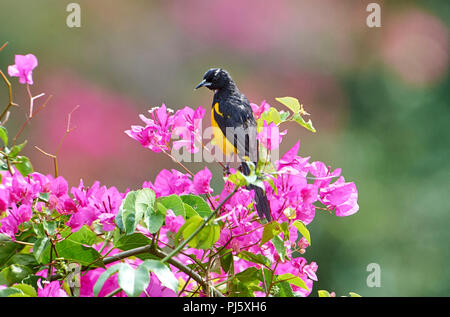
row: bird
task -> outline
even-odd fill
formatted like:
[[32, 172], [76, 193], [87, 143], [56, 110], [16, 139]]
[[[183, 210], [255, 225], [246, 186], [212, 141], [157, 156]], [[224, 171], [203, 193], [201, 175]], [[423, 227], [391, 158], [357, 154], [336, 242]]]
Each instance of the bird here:
[[[258, 151], [259, 143], [257, 139], [257, 124], [249, 101], [244, 94], [240, 92], [236, 84], [231, 77], [228, 71], [221, 68], [211, 68], [204, 74], [203, 79], [195, 88], [195, 90], [205, 87], [215, 92], [214, 93], [211, 109], [211, 121], [213, 128], [213, 135], [217, 145], [225, 155], [236, 154], [241, 160], [241, 169], [243, 174], [247, 176], [250, 175], [251, 170], [248, 162], [251, 161], [256, 167], [259, 158]], [[261, 219], [265, 219], [269, 222], [272, 221], [270, 206], [266, 195], [264, 189], [253, 184], [249, 184], [246, 189], [254, 190], [256, 211]]]

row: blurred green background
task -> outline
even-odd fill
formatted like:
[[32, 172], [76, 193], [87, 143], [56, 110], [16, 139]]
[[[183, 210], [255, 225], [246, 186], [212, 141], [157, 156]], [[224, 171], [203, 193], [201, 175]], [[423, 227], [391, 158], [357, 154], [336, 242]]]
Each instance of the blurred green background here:
[[[288, 150], [300, 139], [300, 154], [342, 169], [346, 180], [355, 182], [359, 191], [359, 213], [342, 219], [319, 211], [310, 227], [313, 243], [305, 255], [308, 260], [318, 262], [318, 279], [312, 297], [321, 289], [335, 291], [339, 297], [353, 291], [365, 296], [450, 296], [449, 205], [445, 199], [449, 191], [450, 175], [449, 42], [450, 2], [444, 1], [286, 1], [97, 1], [77, 0], [81, 8], [81, 28], [66, 27], [66, 7], [72, 0], [0, 1], [0, 44], [10, 42], [0, 54], [0, 68], [6, 73], [8, 65], [14, 64], [14, 54], [34, 53], [40, 62], [34, 73], [33, 94], [44, 93], [53, 96], [47, 106], [26, 128], [19, 140], [28, 139], [26, 154], [31, 157], [35, 169], [43, 173], [53, 173], [52, 161], [33, 147], [38, 146], [49, 153], [55, 152], [66, 128], [67, 115], [77, 105], [81, 106], [72, 114], [72, 125], [77, 127], [65, 140], [58, 155], [61, 174], [75, 187], [82, 177], [87, 185], [98, 179], [107, 186], [116, 186], [121, 190], [140, 187], [144, 180], [152, 180], [161, 168], [177, 167], [160, 155], [144, 149], [122, 132], [132, 124], [141, 124], [137, 114], [164, 103], [175, 109], [188, 105], [210, 107], [211, 93], [205, 89], [194, 92], [193, 88], [208, 68], [218, 66], [228, 69], [242, 91], [256, 104], [264, 100], [281, 109], [274, 97], [297, 96], [310, 114], [318, 133], [314, 134], [295, 125], [287, 126], [288, 136], [283, 141], [281, 152]], [[15, 101], [21, 106], [14, 109], [6, 127], [14, 135], [25, 120], [28, 107], [25, 87], [12, 77]], [[381, 28], [368, 28], [366, 6], [371, 2], [381, 4]], [[381, 268], [381, 287], [367, 287], [368, 263], [378, 263]], [[210, 164], [215, 177], [214, 186], [217, 193], [222, 185], [221, 170]], [[0, 102], [7, 105], [7, 91], [1, 83]], [[203, 164], [193, 163], [190, 168], [200, 169]], [[38, 108], [44, 97], [35, 102]]]

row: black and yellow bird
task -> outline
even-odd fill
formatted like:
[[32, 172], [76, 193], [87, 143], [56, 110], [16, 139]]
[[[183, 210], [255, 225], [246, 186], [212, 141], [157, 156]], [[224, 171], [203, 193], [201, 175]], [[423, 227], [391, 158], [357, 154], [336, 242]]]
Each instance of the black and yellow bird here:
[[[216, 143], [226, 155], [233, 154], [237, 154], [241, 159], [241, 167], [243, 174], [248, 176], [250, 173], [250, 168], [246, 161], [249, 160], [257, 166], [258, 158], [257, 124], [253, 115], [253, 111], [247, 98], [241, 93], [229, 74], [226, 70], [219, 68], [212, 68], [205, 73], [202, 81], [194, 88], [206, 87], [214, 92], [211, 113], [211, 120], [213, 128], [213, 132]], [[255, 206], [260, 218], [265, 218], [269, 221], [272, 220], [269, 203], [266, 195], [263, 189], [250, 183], [247, 189], [254, 190], [255, 194]]]

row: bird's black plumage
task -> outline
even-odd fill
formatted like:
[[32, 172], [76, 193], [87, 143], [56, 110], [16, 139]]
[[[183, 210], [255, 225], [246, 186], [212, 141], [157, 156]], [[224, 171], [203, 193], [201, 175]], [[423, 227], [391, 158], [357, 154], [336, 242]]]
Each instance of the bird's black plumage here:
[[[217, 126], [231, 145], [233, 150], [242, 160], [242, 172], [246, 175], [250, 175], [250, 169], [248, 165], [245, 161], [249, 158], [256, 166], [258, 159], [257, 123], [253, 115], [253, 111], [247, 98], [241, 93], [236, 85], [227, 71], [219, 68], [212, 68], [205, 73], [202, 82], [195, 88], [206, 87], [215, 91], [212, 104], [212, 110], [211, 119], [213, 126]], [[272, 220], [269, 203], [263, 189], [257, 186], [250, 184], [247, 189], [254, 190], [255, 194], [255, 205], [259, 216], [270, 221]], [[227, 153], [225, 146], [222, 146], [222, 152]]]

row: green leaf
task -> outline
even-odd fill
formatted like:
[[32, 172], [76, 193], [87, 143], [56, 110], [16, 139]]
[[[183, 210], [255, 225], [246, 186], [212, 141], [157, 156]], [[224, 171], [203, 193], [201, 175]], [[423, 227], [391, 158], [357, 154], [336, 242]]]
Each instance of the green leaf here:
[[3, 141], [5, 148], [8, 144], [8, 133], [6, 128], [2, 126], [0, 126], [0, 139]]
[[167, 209], [171, 209], [177, 217], [178, 216], [180, 215], [186, 218], [186, 214], [184, 208], [184, 204], [181, 198], [177, 195], [170, 195], [168, 196], [160, 197], [156, 200], [158, 208], [165, 216]]
[[292, 120], [296, 122], [310, 131], [315, 133], [316, 131], [316, 130], [313, 126], [312, 122], [310, 119], [307, 123], [300, 114], [297, 113], [293, 115]]
[[6, 285], [10, 286], [16, 283], [21, 283], [23, 279], [34, 273], [33, 272], [29, 267], [21, 265], [16, 264], [12, 264], [12, 265], [6, 267], [0, 271], [0, 285]]
[[24, 294], [29, 296], [30, 297], [37, 297], [37, 293], [35, 289], [30, 285], [26, 284], [16, 284], [12, 286], [12, 287], [19, 290]]
[[154, 273], [160, 281], [162, 285], [176, 292], [178, 291], [178, 281], [171, 270], [164, 264], [160, 261], [156, 260], [145, 260], [141, 265], [141, 266], [145, 266], [148, 270]]
[[134, 233], [132, 234], [123, 236], [114, 243], [114, 246], [119, 249], [124, 251], [144, 246], [149, 245], [151, 244], [151, 240], [147, 237], [141, 233]]
[[268, 266], [270, 265], [270, 261], [268, 258], [261, 254], [256, 254], [243, 250], [237, 256], [242, 259], [255, 263], [265, 265], [263, 266]]
[[24, 141], [22, 144], [16, 145], [12, 147], [8, 154], [9, 157], [12, 158], [16, 157], [22, 150], [25, 146], [27, 143], [27, 141]]
[[99, 238], [97, 236], [88, 226], [84, 225], [79, 230], [73, 233], [70, 232], [70, 228], [67, 228], [61, 232], [62, 237], [67, 237], [66, 239], [71, 241], [85, 245], [89, 245], [90, 246], [97, 242], [99, 242]]
[[136, 226], [135, 217], [135, 213], [136, 191], [130, 191], [123, 200], [118, 212], [117, 217], [116, 215], [115, 221], [117, 225], [121, 231], [127, 234], [132, 234], [135, 230]]
[[128, 264], [123, 263], [119, 270], [118, 277], [118, 282], [119, 286], [123, 289], [128, 296], [133, 297], [138, 297], [147, 287], [150, 281], [149, 272], [146, 266], [141, 265], [135, 269]]
[[[58, 256], [70, 262], [74, 262], [78, 263], [82, 265], [90, 265], [94, 267], [104, 267], [101, 257], [100, 253], [93, 248], [80, 243], [70, 239], [70, 237], [55, 244], [55, 246]], [[46, 264], [50, 262], [50, 254], [52, 254], [52, 258], [56, 257], [55, 251], [51, 252], [51, 248], [49, 242], [44, 240], [38, 245], [39, 249], [38, 253], [34, 253], [35, 256], [39, 263]]]
[[[202, 249], [210, 249], [219, 238], [220, 236], [220, 226], [212, 224], [208, 224], [189, 241], [188, 245], [193, 248]], [[203, 222], [203, 218], [199, 216], [193, 216], [186, 221], [184, 225], [180, 228], [183, 238], [186, 240], [192, 235]]]
[[195, 195], [184, 195], [180, 196], [182, 201], [194, 209], [196, 213], [202, 217], [208, 217], [211, 213], [212, 211], [209, 205], [202, 197]]
[[108, 268], [100, 275], [95, 284], [93, 288], [93, 293], [95, 297], [97, 297], [101, 290], [105, 282], [114, 274], [120, 270], [120, 268], [125, 264], [123, 263], [119, 263], [117, 264], [112, 266]]
[[318, 296], [321, 297], [331, 297], [331, 294], [326, 290], [318, 290]]
[[277, 282], [285, 281], [291, 284], [304, 289], [307, 290], [309, 290], [305, 283], [301, 278], [290, 273], [284, 273], [286, 274], [278, 275], [277, 278]]
[[298, 113], [300, 111], [301, 107], [300, 103], [299, 103], [298, 99], [291, 97], [282, 97], [280, 98], [275, 98], [277, 101], [281, 103], [287, 107], [291, 110], [292, 110], [294, 114]]
[[22, 292], [18, 289], [11, 287], [3, 289], [0, 290], [0, 297], [9, 297], [14, 294], [22, 294]]
[[28, 158], [24, 156], [17, 156], [15, 160], [18, 161], [14, 164], [18, 171], [24, 176], [26, 176], [32, 173], [33, 173], [33, 168], [29, 158]]
[[247, 178], [239, 171], [236, 171], [235, 173], [228, 175], [227, 180], [239, 187], [243, 186], [247, 186], [248, 184]]
[[45, 236], [46, 237], [38, 238], [34, 243], [33, 250], [33, 254], [38, 263], [43, 263], [45, 254], [45, 251], [47, 251], [50, 245], [49, 240], [50, 242], [49, 238]]
[[349, 292], [349, 295], [352, 297], [362, 297], [362, 296], [354, 292]]
[[279, 114], [282, 121], [283, 122], [287, 120], [291, 114], [290, 112], [280, 111]]
[[193, 216], [198, 216], [199, 214], [189, 205], [185, 203], [184, 202], [184, 207], [186, 216], [186, 220], [187, 219]]
[[149, 207], [152, 208], [155, 202], [155, 194], [153, 190], [149, 188], [144, 188], [142, 189], [137, 191], [136, 193], [136, 197], [135, 204], [136, 214], [142, 214], [142, 215], [147, 211]]
[[220, 251], [220, 264], [224, 272], [225, 273], [231, 272], [230, 271], [230, 270], [234, 263], [233, 259], [233, 255], [232, 250], [228, 249], [227, 249]]
[[[155, 214], [154, 208], [155, 198], [155, 194], [153, 190], [148, 188], [144, 188], [136, 192], [135, 209], [135, 226], [137, 226], [139, 222], [143, 219], [148, 229], [153, 219], [148, 219]], [[158, 232], [159, 228], [155, 229], [155, 226], [152, 225], [152, 229], [156, 230], [150, 232], [152, 233]]]
[[281, 115], [280, 114], [276, 108], [272, 107], [269, 110], [261, 114], [260, 118], [257, 121], [257, 132], [261, 131], [264, 125], [264, 120], [269, 126], [272, 122], [276, 125], [279, 125], [282, 121]]
[[264, 245], [266, 243], [271, 240], [281, 232], [280, 227], [278, 223], [274, 221], [275, 222], [271, 222], [264, 225], [261, 242], [260, 241], [260, 246]]
[[6, 265], [17, 264], [29, 267], [33, 267], [37, 265], [38, 264], [35, 258], [32, 254], [26, 253], [15, 253], [6, 263]]
[[8, 261], [11, 257], [12, 257], [19, 251], [22, 246], [11, 241], [11, 240], [8, 236], [1, 234], [0, 235], [0, 267], [4, 266]]
[[284, 262], [286, 254], [286, 248], [285, 248], [283, 240], [278, 236], [274, 236], [272, 239], [272, 242], [277, 252], [280, 257], [281, 261]]
[[294, 297], [294, 294], [292, 289], [289, 283], [285, 281], [281, 282], [278, 282], [277, 285], [279, 287], [279, 291], [278, 292], [275, 296], [280, 297]]
[[297, 220], [293, 222], [293, 224], [308, 242], [310, 246], [311, 244], [311, 239], [309, 231], [304, 223], [299, 220]]
[[245, 284], [250, 284], [252, 283], [259, 284], [261, 280], [261, 271], [258, 269], [254, 267], [249, 267], [243, 271], [236, 274], [235, 277], [240, 281]]
[[153, 234], [159, 231], [163, 224], [165, 219], [165, 215], [163, 214], [158, 210], [156, 212], [150, 211], [146, 215], [144, 219], [145, 222], [148, 230], [149, 230], [149, 232]]

